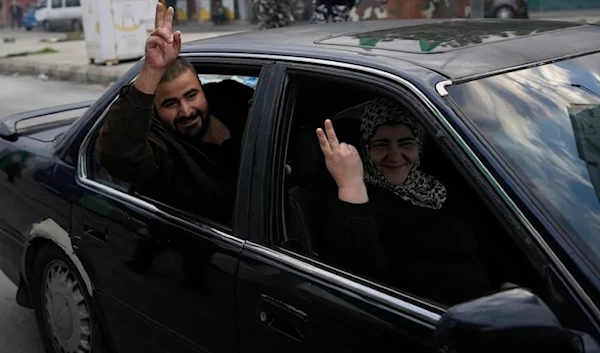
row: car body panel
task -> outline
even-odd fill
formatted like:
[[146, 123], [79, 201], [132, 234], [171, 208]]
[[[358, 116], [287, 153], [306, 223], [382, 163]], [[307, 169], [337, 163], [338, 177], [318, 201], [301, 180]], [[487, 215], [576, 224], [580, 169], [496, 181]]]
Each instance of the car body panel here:
[[[91, 101], [85, 101], [29, 111], [11, 115], [0, 119], [0, 136], [9, 139], [18, 133], [21, 135], [25, 134], [29, 135], [29, 130], [34, 132], [39, 130], [44, 133], [45, 141], [53, 140], [50, 136], [46, 136], [51, 129], [55, 127], [69, 126], [74, 121], [80, 117], [82, 113], [94, 103], [92, 99]], [[38, 136], [34, 138], [39, 138], [42, 136]]]
[[3, 204], [8, 206], [0, 217], [1, 230], [6, 236], [0, 237], [1, 247], [4, 251], [11, 249], [10, 254], [4, 254], [3, 259], [10, 258], [12, 264], [6, 271], [10, 278], [18, 284], [19, 273], [23, 274], [24, 259], [26, 251], [33, 237], [32, 230], [36, 224], [49, 219], [63, 229], [70, 229], [70, 203], [57, 193], [53, 180], [57, 162], [56, 158], [52, 156], [52, 142], [44, 142], [21, 136], [15, 143], [9, 143], [4, 140], [0, 140], [0, 149], [4, 159], [10, 159], [10, 163], [5, 165], [3, 169], [8, 176], [0, 181], [0, 185]]

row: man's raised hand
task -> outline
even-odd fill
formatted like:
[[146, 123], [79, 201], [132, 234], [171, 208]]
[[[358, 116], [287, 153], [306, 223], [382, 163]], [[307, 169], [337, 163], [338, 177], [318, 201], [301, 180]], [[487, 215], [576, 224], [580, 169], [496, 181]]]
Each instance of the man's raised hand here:
[[160, 71], [164, 71], [179, 55], [181, 48], [181, 35], [180, 31], [172, 32], [172, 28], [174, 13], [174, 9], [170, 6], [166, 12], [166, 16], [164, 16], [163, 4], [159, 2], [156, 7], [155, 22], [155, 29], [146, 42], [145, 49], [145, 63], [149, 69]]

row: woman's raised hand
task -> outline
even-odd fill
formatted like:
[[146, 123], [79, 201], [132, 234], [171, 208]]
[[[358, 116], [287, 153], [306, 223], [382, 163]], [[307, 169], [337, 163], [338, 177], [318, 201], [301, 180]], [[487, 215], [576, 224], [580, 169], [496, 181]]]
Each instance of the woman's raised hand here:
[[319, 128], [316, 133], [320, 143], [320, 146], [325, 158], [327, 169], [334, 179], [339, 189], [355, 189], [364, 188], [363, 171], [363, 166], [362, 161], [356, 148], [349, 144], [339, 142], [332, 124], [331, 120], [325, 120], [325, 131]]

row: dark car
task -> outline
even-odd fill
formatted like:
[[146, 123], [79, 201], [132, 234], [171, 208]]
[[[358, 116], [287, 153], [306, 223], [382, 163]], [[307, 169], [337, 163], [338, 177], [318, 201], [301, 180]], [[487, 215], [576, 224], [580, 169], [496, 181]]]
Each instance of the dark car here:
[[[223, 224], [141, 195], [130, 185], [109, 175], [96, 160], [95, 141], [108, 108], [118, 96], [121, 86], [134, 80], [141, 67], [140, 62], [95, 101], [20, 114], [0, 119], [0, 157], [8, 178], [0, 178], [0, 268], [18, 286], [17, 303], [33, 309], [47, 352], [379, 352], [597, 352], [600, 335], [600, 183], [598, 146], [600, 126], [600, 26], [549, 21], [392, 20], [289, 28], [239, 34], [190, 43], [181, 55], [189, 59], [201, 75], [217, 74], [257, 83], [246, 126], [232, 224]], [[351, 141], [353, 120], [360, 116], [361, 104], [382, 94], [413, 110], [426, 130], [421, 168], [435, 176], [460, 197], [465, 217], [484, 225], [476, 235], [495, 240], [508, 262], [497, 265], [518, 268], [517, 289], [503, 290], [451, 307], [341, 267], [327, 257], [323, 251], [323, 189], [330, 181], [314, 130], [331, 117], [341, 140]]]
[[484, 10], [486, 18], [492, 18], [511, 19], [516, 18], [521, 19], [525, 19], [529, 18], [527, 0], [484, 0]]

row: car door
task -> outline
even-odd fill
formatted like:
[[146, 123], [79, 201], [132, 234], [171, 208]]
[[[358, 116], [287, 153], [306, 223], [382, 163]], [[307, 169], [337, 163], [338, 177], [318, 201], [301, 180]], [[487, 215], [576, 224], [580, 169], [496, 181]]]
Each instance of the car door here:
[[[282, 208], [284, 201], [279, 197], [285, 183], [283, 175], [290, 172], [289, 165], [284, 166], [285, 147], [290, 124], [287, 118], [296, 109], [307, 109], [308, 114], [321, 114], [300, 102], [294, 102], [294, 91], [303, 84], [291, 83], [287, 66], [277, 64], [277, 82], [271, 82], [272, 97], [262, 114], [271, 118], [263, 120], [257, 140], [262, 142], [257, 149], [257, 158], [267, 162], [255, 172], [256, 178], [252, 190], [253, 201], [251, 222], [248, 227], [248, 239], [240, 257], [237, 292], [240, 348], [241, 352], [414, 352], [430, 352], [434, 326], [444, 309], [410, 296], [374, 283], [367, 279], [354, 276], [303, 255], [290, 248], [276, 244], [276, 238], [284, 237], [286, 218]], [[328, 110], [319, 104], [319, 110]]]
[[[97, 125], [86, 138], [80, 151], [80, 179], [83, 189], [74, 202], [72, 229], [78, 254], [87, 263], [95, 287], [96, 301], [100, 304], [105, 325], [118, 352], [232, 352], [237, 350], [235, 303], [235, 281], [238, 257], [243, 245], [243, 239], [237, 230], [181, 211], [131, 192], [130, 186], [111, 177], [96, 161], [94, 150], [95, 137], [98, 130]], [[243, 165], [252, 165], [254, 134], [245, 133]], [[251, 111], [246, 127], [249, 132], [260, 116]], [[267, 70], [257, 64], [251, 67], [257, 71], [260, 83]], [[247, 176], [240, 176], [240, 191], [247, 187], [242, 180], [249, 180]], [[260, 100], [263, 85], [259, 85], [254, 98]], [[243, 219], [246, 212], [244, 208], [237, 219]], [[252, 173], [251, 168], [242, 168], [243, 173]]]

